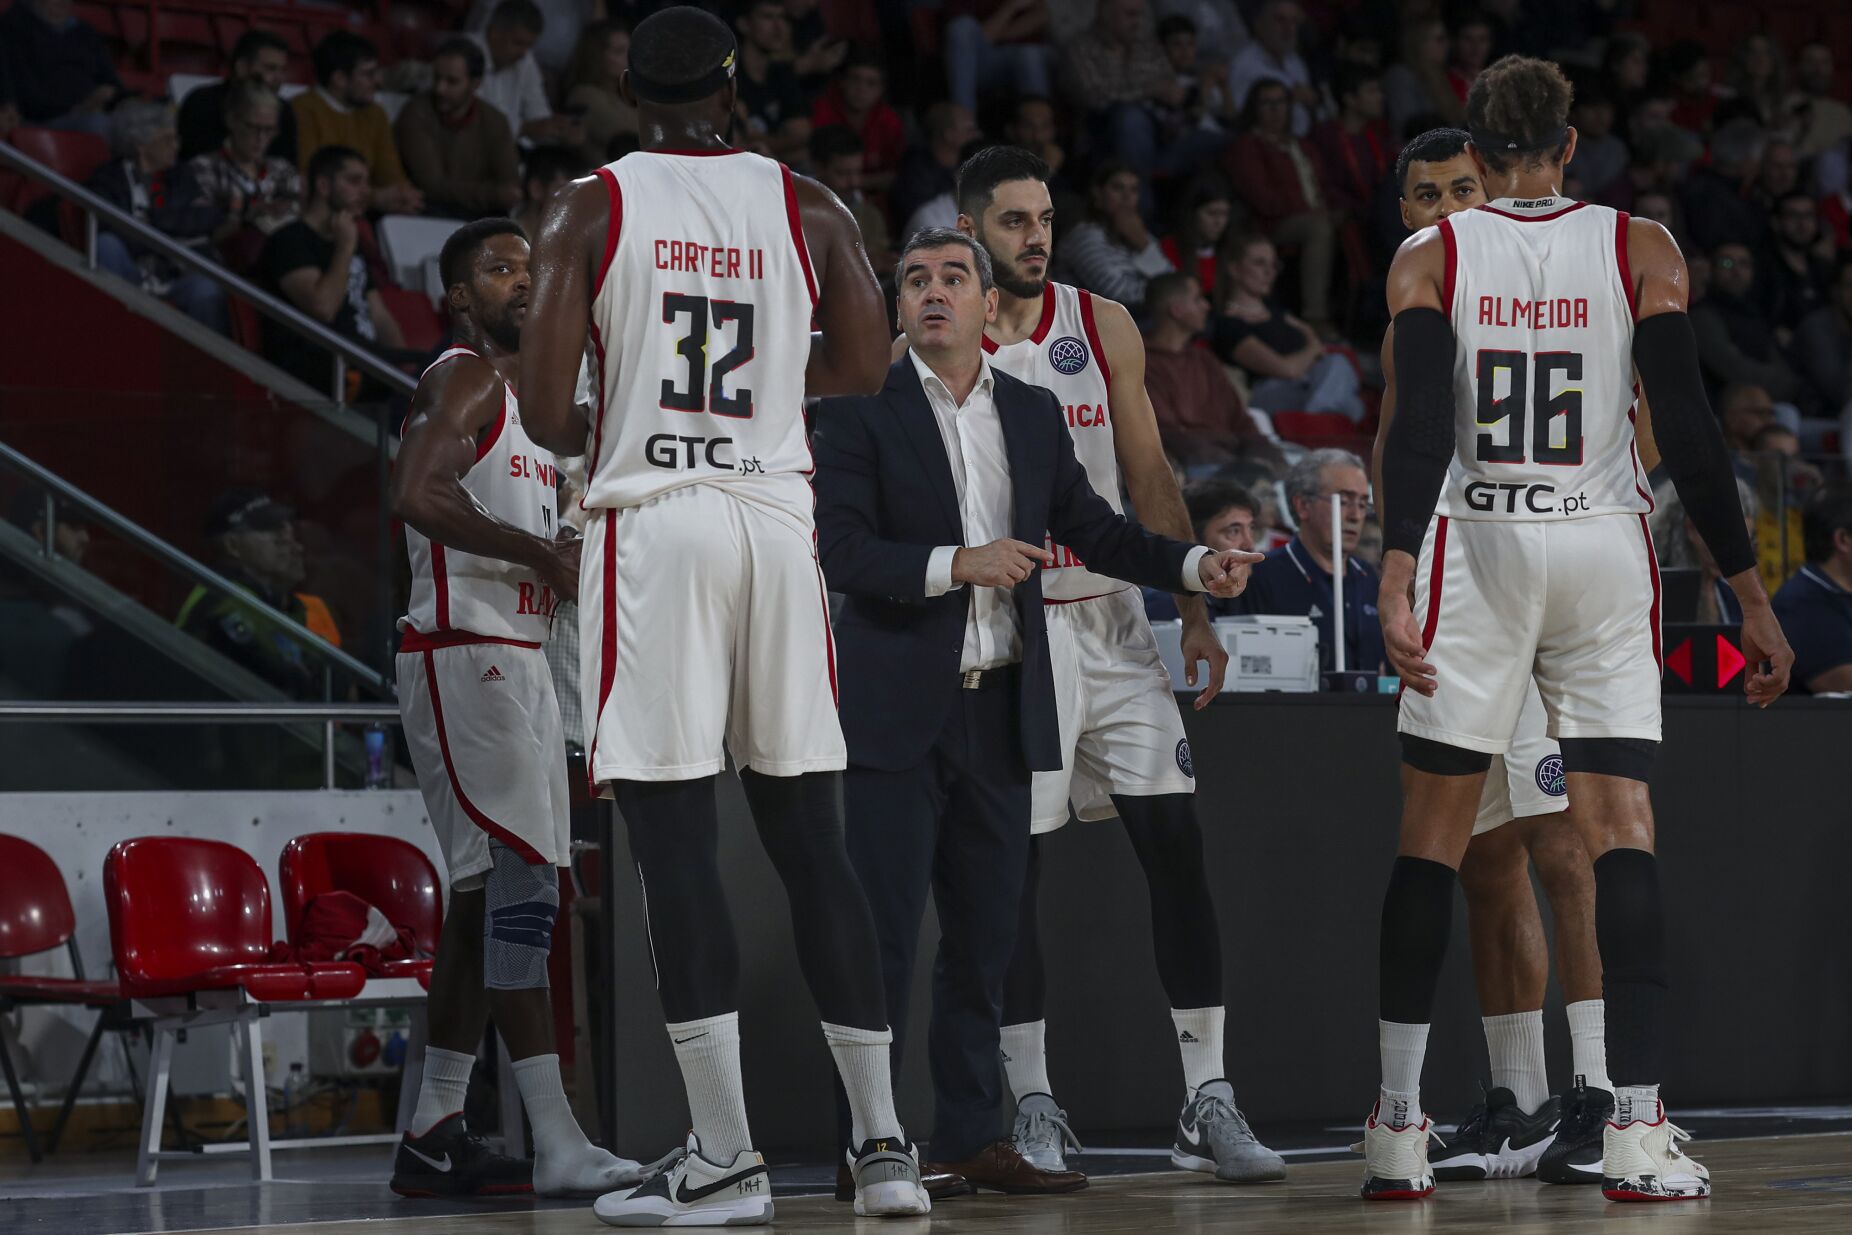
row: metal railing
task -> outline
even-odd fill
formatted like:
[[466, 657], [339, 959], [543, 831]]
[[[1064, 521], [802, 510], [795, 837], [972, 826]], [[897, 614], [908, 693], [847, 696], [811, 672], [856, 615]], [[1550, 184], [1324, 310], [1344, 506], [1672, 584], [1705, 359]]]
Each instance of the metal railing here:
[[84, 492], [5, 443], [0, 443], [0, 464], [13, 469], [44, 488], [42, 549], [48, 556], [56, 554], [54, 547], [58, 497], [78, 506], [98, 522], [205, 585], [235, 596], [328, 661], [388, 698], [396, 692], [384, 675], [341, 649], [301, 623], [252, 595], [249, 591]]
[[98, 218], [108, 221], [112, 229], [245, 299], [259, 312], [334, 354], [332, 400], [338, 404], [346, 403], [346, 371], [349, 365], [385, 384], [391, 390], [409, 396], [416, 388], [415, 380], [379, 356], [247, 280], [231, 272], [210, 257], [171, 238], [5, 142], [0, 142], [0, 164], [48, 187], [85, 211], [85, 262], [91, 270], [97, 269]]

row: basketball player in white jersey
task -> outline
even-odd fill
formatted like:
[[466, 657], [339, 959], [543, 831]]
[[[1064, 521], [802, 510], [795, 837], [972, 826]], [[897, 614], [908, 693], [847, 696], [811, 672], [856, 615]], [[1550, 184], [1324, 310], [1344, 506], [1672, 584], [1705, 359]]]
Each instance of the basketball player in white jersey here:
[[[556, 1049], [546, 964], [559, 900], [557, 869], [569, 861], [565, 741], [543, 648], [560, 597], [575, 594], [580, 543], [558, 536], [553, 455], [529, 440], [512, 386], [529, 289], [529, 246], [519, 226], [509, 219], [484, 219], [457, 230], [439, 258], [456, 342], [428, 368], [413, 398], [392, 483], [393, 514], [405, 523], [413, 586], [396, 667], [405, 735], [453, 888], [429, 988], [429, 1037], [416, 1113], [398, 1148], [391, 1187], [405, 1197], [537, 1191], [549, 1195], [594, 1195], [641, 1181], [641, 1167], [589, 1144], [566, 1102]], [[491, 1153], [463, 1120], [466, 1090], [488, 1013], [506, 1043], [535, 1141], [532, 1166]]]
[[1726, 449], [1704, 393], [1686, 309], [1687, 272], [1675, 244], [1659, 225], [1561, 196], [1562, 167], [1574, 153], [1570, 86], [1553, 63], [1510, 55], [1482, 72], [1468, 93], [1468, 129], [1490, 202], [1422, 230], [1403, 245], [1389, 273], [1399, 407], [1383, 451], [1385, 554], [1380, 603], [1388, 656], [1402, 679], [1403, 809], [1400, 844], [1381, 915], [1379, 1032], [1384, 1084], [1366, 1126], [1365, 1198], [1421, 1198], [1433, 1190], [1418, 1083], [1429, 1013], [1447, 941], [1453, 886], [1492, 757], [1507, 751], [1528, 676], [1534, 678], [1564, 760], [1575, 825], [1593, 860], [1614, 1113], [1604, 1130], [1603, 1192], [1612, 1200], [1685, 1200], [1709, 1195], [1708, 1172], [1684, 1154], [1658, 1094], [1664, 997], [1663, 916], [1647, 782], [1660, 732], [1658, 575], [1645, 517], [1652, 504], [1633, 447], [1634, 370], [1655, 408], [1654, 437], [1685, 508], [1743, 605], [1749, 701], [1764, 707], [1785, 690], [1792, 657], [1756, 570]]
[[[1282, 1179], [1284, 1161], [1257, 1140], [1236, 1105], [1224, 1062], [1222, 964], [1215, 910], [1203, 866], [1201, 831], [1194, 812], [1194, 765], [1171, 683], [1161, 661], [1137, 587], [1091, 572], [1068, 548], [1049, 543], [1056, 562], [1042, 577], [1065, 760], [1062, 772], [1034, 774], [1032, 831], [1040, 836], [1065, 825], [1071, 805], [1083, 821], [1119, 816], [1148, 879], [1157, 968], [1170, 1001], [1186, 1088], [1171, 1159], [1176, 1165], [1234, 1183]], [[1143, 338], [1123, 305], [1047, 279], [1053, 212], [1044, 162], [1024, 149], [999, 146], [976, 153], [957, 172], [958, 226], [986, 246], [993, 263], [1000, 307], [982, 342], [992, 364], [1020, 379], [1051, 389], [1065, 408], [1076, 451], [1097, 494], [1119, 510], [1121, 467], [1139, 519], [1154, 531], [1188, 541], [1194, 530], [1162, 447], [1144, 381]], [[1065, 1147], [1074, 1140], [1047, 1078], [1043, 970], [1037, 923], [1039, 842], [1032, 846], [1017, 948], [1006, 994], [1002, 1040], [1005, 1069], [1018, 1108], [1014, 1139], [1023, 1156], [1044, 1169], [1065, 1170]], [[1186, 676], [1193, 687], [1199, 660], [1208, 662], [1208, 680], [1195, 705], [1204, 707], [1220, 690], [1228, 658], [1209, 624], [1202, 597], [1179, 596]]]
[[[1430, 1158], [1439, 1181], [1521, 1177], [1535, 1172], [1548, 1183], [1600, 1182], [1602, 1126], [1613, 1102], [1604, 1063], [1600, 960], [1594, 939], [1593, 873], [1570, 818], [1560, 751], [1547, 735], [1544, 709], [1534, 682], [1524, 683], [1525, 698], [1506, 753], [1493, 758], [1459, 875], [1467, 906], [1474, 973], [1492, 1072], [1488, 1096]], [[1413, 138], [1398, 156], [1395, 173], [1404, 225], [1412, 232], [1485, 202], [1483, 185], [1464, 130], [1440, 127]], [[1532, 862], [1550, 900], [1555, 923], [1559, 981], [1563, 989], [1577, 1081], [1558, 1103], [1548, 1087], [1541, 1012], [1549, 974], [1549, 950], [1530, 877]], [[1380, 494], [1382, 449], [1395, 409], [1393, 326], [1380, 348], [1386, 382], [1375, 445], [1373, 479]], [[1648, 434], [1641, 433], [1642, 467], [1649, 472], [1659, 461]]]
[[[770, 1178], [748, 1130], [738, 1061], [738, 952], [716, 861], [716, 779], [731, 751], [765, 849], [786, 886], [802, 966], [852, 1108], [857, 1213], [903, 1216], [930, 1208], [916, 1156], [895, 1115], [889, 1072], [890, 1033], [871, 916], [845, 852], [837, 791], [846, 753], [836, 711], [834, 654], [823, 581], [815, 556], [804, 396], [874, 392], [886, 377], [886, 315], [853, 218], [828, 191], [776, 163], [725, 144], [735, 116], [737, 49], [729, 26], [699, 9], [675, 6], [637, 25], [624, 90], [640, 109], [641, 150], [556, 193], [544, 220], [523, 376], [530, 430], [541, 444], [565, 453], [589, 451], [586, 546], [579, 605], [591, 779], [618, 800], [643, 886], [660, 996], [689, 1097], [693, 1130], [680, 1161], [642, 1188], [601, 1198], [595, 1212], [612, 1225], [743, 1225], [771, 1220]], [[589, 334], [599, 398], [589, 427], [572, 394]]]

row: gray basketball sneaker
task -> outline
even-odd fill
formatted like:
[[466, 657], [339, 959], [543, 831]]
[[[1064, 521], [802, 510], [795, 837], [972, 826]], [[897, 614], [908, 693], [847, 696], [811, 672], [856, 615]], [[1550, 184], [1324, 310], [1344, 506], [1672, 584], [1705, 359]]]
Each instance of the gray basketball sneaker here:
[[1232, 1085], [1224, 1079], [1205, 1083], [1184, 1107], [1179, 1118], [1171, 1160], [1180, 1169], [1214, 1174], [1220, 1181], [1240, 1183], [1275, 1181], [1285, 1178], [1285, 1165], [1281, 1156], [1260, 1143], [1234, 1102]]
[[1085, 1152], [1068, 1125], [1066, 1112], [1058, 1107], [1051, 1095], [1044, 1093], [1028, 1094], [1019, 1102], [1011, 1140], [1022, 1158], [1041, 1170], [1055, 1172], [1067, 1172], [1066, 1151], [1070, 1148], [1076, 1152]]

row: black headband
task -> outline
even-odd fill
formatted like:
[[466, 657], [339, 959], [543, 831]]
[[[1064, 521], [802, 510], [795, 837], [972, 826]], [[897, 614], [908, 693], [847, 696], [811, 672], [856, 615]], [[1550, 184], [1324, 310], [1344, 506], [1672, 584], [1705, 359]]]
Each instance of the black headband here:
[[722, 60], [707, 72], [689, 81], [674, 83], [663, 83], [655, 81], [632, 66], [629, 71], [632, 87], [639, 99], [648, 102], [667, 105], [694, 102], [710, 97], [735, 77], [738, 58], [737, 48], [729, 48]]
[[1564, 126], [1551, 135], [1534, 142], [1523, 141], [1482, 128], [1470, 128], [1469, 134], [1475, 147], [1481, 150], [1501, 154], [1557, 149], [1567, 140], [1568, 128]]

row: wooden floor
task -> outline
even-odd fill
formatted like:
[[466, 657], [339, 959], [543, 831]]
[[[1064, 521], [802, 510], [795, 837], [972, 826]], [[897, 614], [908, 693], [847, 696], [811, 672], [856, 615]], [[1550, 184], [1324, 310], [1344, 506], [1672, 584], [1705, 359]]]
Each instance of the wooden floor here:
[[[777, 1226], [787, 1231], [857, 1230], [863, 1235], [1006, 1233], [1013, 1235], [1157, 1235], [1168, 1232], [1250, 1231], [1256, 1235], [1341, 1232], [1389, 1233], [1438, 1231], [1739, 1233], [1852, 1231], [1852, 1133], [1711, 1142], [1698, 1147], [1718, 1186], [1708, 1202], [1649, 1205], [1610, 1204], [1592, 1187], [1551, 1187], [1528, 1181], [1445, 1185], [1427, 1202], [1363, 1204], [1354, 1194], [1361, 1160], [1294, 1166], [1285, 1184], [1235, 1187], [1180, 1173], [1113, 1177], [1096, 1182], [1087, 1192], [1060, 1198], [967, 1197], [945, 1203], [928, 1218], [882, 1221], [854, 1218], [848, 1207], [820, 1197], [776, 1201]], [[607, 1231], [588, 1210], [503, 1211], [455, 1217], [405, 1216], [366, 1221], [258, 1227], [218, 1235], [398, 1235], [559, 1235]]]

